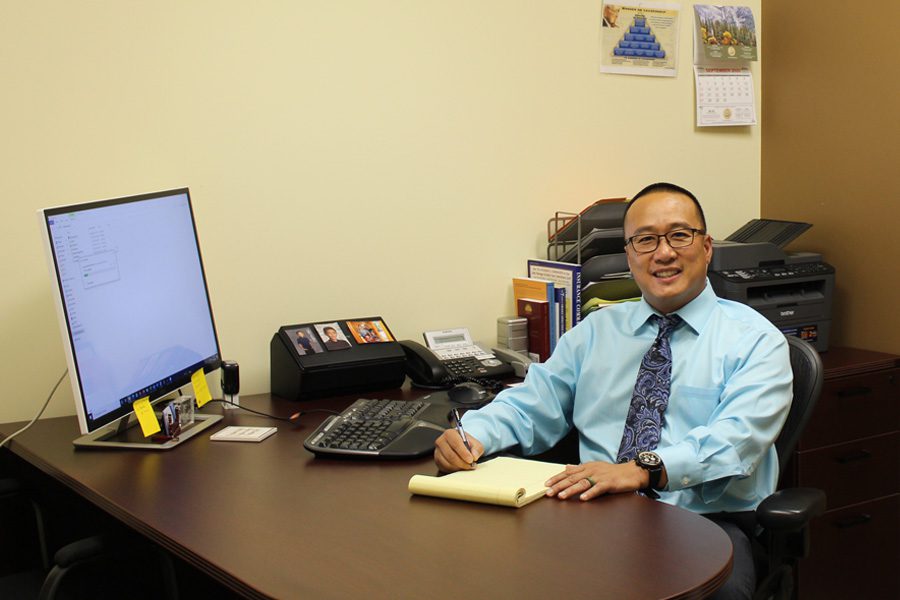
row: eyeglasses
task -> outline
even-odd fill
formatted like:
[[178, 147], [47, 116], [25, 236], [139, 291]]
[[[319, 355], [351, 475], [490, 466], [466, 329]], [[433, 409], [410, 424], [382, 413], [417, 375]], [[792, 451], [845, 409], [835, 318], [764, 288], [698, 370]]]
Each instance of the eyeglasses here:
[[690, 246], [693, 242], [696, 234], [706, 235], [703, 230], [694, 228], [688, 228], [686, 229], [678, 229], [670, 231], [664, 234], [653, 234], [645, 233], [636, 235], [626, 239], [625, 247], [630, 243], [635, 252], [640, 253], [647, 253], [654, 252], [658, 248], [661, 238], [665, 238], [671, 248], [680, 248]]

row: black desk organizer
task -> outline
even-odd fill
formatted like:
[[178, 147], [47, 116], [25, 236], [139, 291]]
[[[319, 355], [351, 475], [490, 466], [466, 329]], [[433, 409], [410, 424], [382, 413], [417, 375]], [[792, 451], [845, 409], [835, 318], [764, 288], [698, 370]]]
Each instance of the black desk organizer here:
[[394, 339], [380, 317], [364, 317], [326, 322], [338, 324], [350, 347], [339, 350], [326, 350], [323, 342], [318, 336], [315, 340], [322, 350], [313, 354], [302, 354], [291, 337], [299, 329], [315, 330], [315, 326], [324, 322], [285, 325], [279, 328], [270, 341], [270, 382], [272, 394], [291, 400], [299, 400], [400, 387], [405, 379], [405, 353], [397, 341], [385, 341], [374, 343], [360, 343], [352, 334], [348, 322], [377, 322], [383, 325], [390, 338]]

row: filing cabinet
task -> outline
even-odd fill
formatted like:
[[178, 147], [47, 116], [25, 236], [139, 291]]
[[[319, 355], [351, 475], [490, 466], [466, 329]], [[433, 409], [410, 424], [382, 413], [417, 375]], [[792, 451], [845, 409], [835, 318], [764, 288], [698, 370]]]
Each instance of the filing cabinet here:
[[900, 356], [851, 348], [834, 348], [822, 354], [826, 374], [822, 394], [785, 475], [785, 485], [820, 488], [827, 493], [827, 511], [811, 525], [811, 555], [798, 564], [796, 592], [799, 600], [859, 598], [900, 598], [900, 578], [897, 573], [900, 563]]

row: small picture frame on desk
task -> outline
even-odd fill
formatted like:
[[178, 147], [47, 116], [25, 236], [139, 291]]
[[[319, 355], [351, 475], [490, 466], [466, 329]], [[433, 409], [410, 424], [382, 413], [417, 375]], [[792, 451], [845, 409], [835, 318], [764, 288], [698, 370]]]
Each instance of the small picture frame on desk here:
[[301, 356], [319, 353], [325, 351], [313, 329], [307, 326], [286, 330], [287, 334], [293, 342], [298, 352]]
[[382, 320], [358, 321], [351, 320], [346, 322], [355, 341], [360, 344], [378, 343], [395, 341], [387, 327]]
[[314, 325], [326, 350], [330, 351], [341, 350], [346, 350], [352, 347], [338, 321], [329, 323], [322, 323]]

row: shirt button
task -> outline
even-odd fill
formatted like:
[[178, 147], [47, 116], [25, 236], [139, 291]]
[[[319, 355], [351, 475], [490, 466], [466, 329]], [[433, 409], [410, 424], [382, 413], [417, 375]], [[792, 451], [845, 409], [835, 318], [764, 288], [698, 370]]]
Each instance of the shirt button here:
[[683, 486], [687, 486], [690, 482], [690, 481], [689, 477], [686, 476], [682, 478], [681, 482]]

